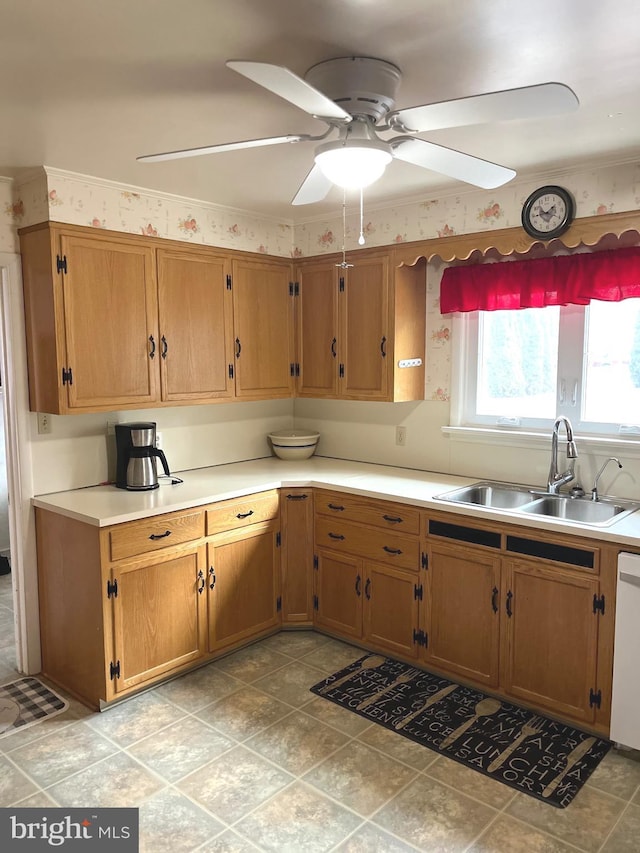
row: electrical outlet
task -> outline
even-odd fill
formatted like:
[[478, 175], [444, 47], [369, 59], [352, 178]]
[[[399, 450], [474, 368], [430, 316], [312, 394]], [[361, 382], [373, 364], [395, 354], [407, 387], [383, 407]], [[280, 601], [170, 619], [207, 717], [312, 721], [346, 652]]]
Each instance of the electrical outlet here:
[[396, 445], [401, 446], [406, 446], [407, 431], [405, 426], [396, 426]]
[[162, 432], [156, 432], [156, 434], [155, 445], [157, 449], [162, 449]]
[[52, 430], [51, 415], [47, 413], [37, 413], [38, 433], [41, 434], [50, 434]]

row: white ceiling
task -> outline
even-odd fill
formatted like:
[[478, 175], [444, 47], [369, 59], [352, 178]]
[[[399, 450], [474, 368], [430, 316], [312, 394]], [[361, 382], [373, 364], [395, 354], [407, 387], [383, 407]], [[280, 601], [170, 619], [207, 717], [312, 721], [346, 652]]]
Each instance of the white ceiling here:
[[[41, 164], [297, 221], [339, 210], [342, 191], [333, 188], [323, 203], [293, 209], [289, 203], [313, 162], [313, 143], [275, 146], [159, 163], [136, 163], [137, 155], [289, 133], [321, 134], [326, 126], [224, 66], [225, 59], [250, 59], [288, 66], [301, 77], [317, 61], [348, 55], [369, 55], [396, 63], [403, 72], [396, 108], [551, 81], [569, 84], [582, 102], [576, 114], [545, 120], [521, 121], [437, 131], [422, 137], [516, 169], [521, 178], [555, 170], [640, 160], [640, 2], [634, 0], [258, 0], [0, 0], [0, 175], [12, 176]], [[429, 197], [467, 186], [395, 160], [381, 180], [365, 192], [370, 204]]]

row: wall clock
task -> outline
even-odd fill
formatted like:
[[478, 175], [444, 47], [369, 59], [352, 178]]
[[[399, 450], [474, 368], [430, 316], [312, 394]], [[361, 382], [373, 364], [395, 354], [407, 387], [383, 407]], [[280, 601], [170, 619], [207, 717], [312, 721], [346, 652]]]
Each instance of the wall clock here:
[[530, 236], [546, 240], [559, 236], [568, 229], [574, 217], [574, 202], [570, 193], [562, 187], [549, 185], [537, 189], [528, 197], [523, 206], [522, 213], [522, 226]]

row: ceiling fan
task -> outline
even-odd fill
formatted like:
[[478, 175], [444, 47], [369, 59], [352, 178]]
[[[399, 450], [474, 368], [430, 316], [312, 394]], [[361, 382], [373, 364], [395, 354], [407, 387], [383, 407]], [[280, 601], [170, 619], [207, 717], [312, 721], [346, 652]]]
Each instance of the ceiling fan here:
[[[387, 165], [395, 158], [486, 189], [501, 186], [516, 175], [514, 170], [422, 139], [415, 134], [446, 128], [509, 120], [541, 118], [577, 110], [579, 102], [574, 92], [564, 84], [552, 82], [476, 95], [459, 99], [394, 110], [396, 92], [401, 80], [401, 70], [392, 63], [376, 58], [355, 56], [327, 60], [310, 67], [303, 79], [284, 66], [252, 61], [229, 60], [226, 66], [327, 124], [327, 130], [321, 135], [293, 134], [233, 142], [142, 156], [136, 160], [146, 162], [161, 161], [285, 143], [320, 142], [315, 151], [315, 162], [292, 201], [295, 206], [323, 200], [333, 184], [350, 189], [361, 189], [381, 177]], [[338, 136], [331, 141], [325, 141], [331, 134]]]

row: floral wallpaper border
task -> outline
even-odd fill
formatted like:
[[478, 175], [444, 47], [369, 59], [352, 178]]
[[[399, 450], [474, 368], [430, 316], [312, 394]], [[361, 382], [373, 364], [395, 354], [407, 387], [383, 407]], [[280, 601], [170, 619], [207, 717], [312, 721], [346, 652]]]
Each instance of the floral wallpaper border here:
[[[17, 228], [48, 220], [279, 256], [296, 258], [340, 251], [344, 242], [347, 253], [356, 247], [359, 233], [359, 209], [355, 203], [351, 213], [347, 207], [346, 229], [343, 236], [341, 212], [332, 217], [297, 223], [277, 221], [226, 208], [205, 201], [188, 199], [44, 166], [17, 180], [0, 177], [0, 251], [19, 252]], [[551, 175], [544, 179], [516, 181], [493, 191], [469, 190], [455, 194], [378, 208], [367, 212], [365, 194], [365, 224], [363, 229], [367, 248], [411, 241], [519, 226], [522, 205], [532, 191], [545, 183], [561, 184], [575, 196], [577, 218], [640, 209], [640, 162]], [[426, 399], [448, 404], [451, 354], [451, 329], [447, 318], [439, 313], [439, 286], [443, 265], [435, 262], [427, 267], [427, 363]]]

